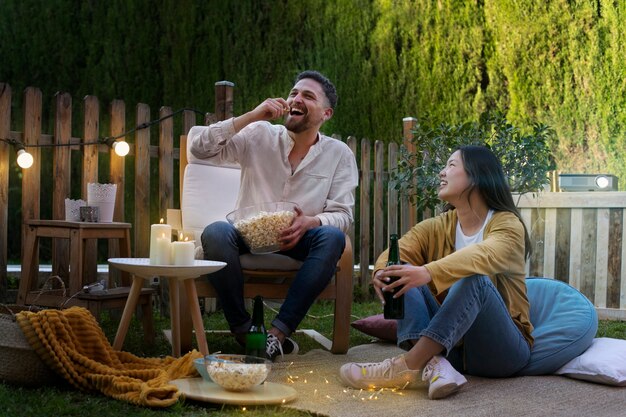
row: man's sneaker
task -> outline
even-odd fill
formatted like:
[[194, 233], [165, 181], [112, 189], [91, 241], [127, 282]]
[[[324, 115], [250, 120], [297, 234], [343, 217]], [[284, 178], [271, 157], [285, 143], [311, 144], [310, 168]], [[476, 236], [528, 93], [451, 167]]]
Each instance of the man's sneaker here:
[[282, 344], [283, 354], [286, 355], [296, 355], [299, 351], [299, 347], [297, 343], [292, 339], [288, 337], [286, 337]]
[[412, 370], [407, 367], [403, 354], [377, 363], [348, 363], [343, 365], [340, 369], [340, 377], [345, 384], [354, 388], [368, 389], [381, 388], [415, 388], [416, 386], [423, 385], [420, 380], [420, 370]]
[[275, 361], [279, 356], [281, 360], [285, 355], [294, 355], [298, 353], [299, 347], [293, 339], [286, 337], [282, 344], [276, 336], [268, 332], [266, 346], [266, 355], [269, 360]]
[[467, 379], [461, 374], [442, 356], [436, 355], [425, 366], [422, 377], [423, 381], [428, 381], [429, 385], [428, 395], [430, 399], [439, 399], [444, 398], [458, 391], [463, 385], [467, 383]]

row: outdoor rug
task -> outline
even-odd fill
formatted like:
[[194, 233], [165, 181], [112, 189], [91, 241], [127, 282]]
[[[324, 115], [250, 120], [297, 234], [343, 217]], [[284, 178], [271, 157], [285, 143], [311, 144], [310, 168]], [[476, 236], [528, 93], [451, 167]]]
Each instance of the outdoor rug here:
[[467, 376], [468, 382], [459, 393], [443, 400], [428, 400], [427, 388], [399, 391], [388, 390], [368, 391], [347, 388], [342, 385], [338, 375], [339, 367], [346, 362], [366, 362], [379, 361], [402, 352], [392, 344], [372, 343], [351, 348], [346, 355], [334, 355], [327, 351], [318, 349], [293, 357], [291, 361], [275, 363], [269, 380], [290, 385], [298, 391], [298, 398], [284, 406], [332, 417], [356, 416], [360, 417], [447, 416], [491, 416], [504, 417], [525, 416], [589, 416], [626, 417], [626, 389], [585, 382], [559, 376], [520, 377], [501, 379], [491, 379]]

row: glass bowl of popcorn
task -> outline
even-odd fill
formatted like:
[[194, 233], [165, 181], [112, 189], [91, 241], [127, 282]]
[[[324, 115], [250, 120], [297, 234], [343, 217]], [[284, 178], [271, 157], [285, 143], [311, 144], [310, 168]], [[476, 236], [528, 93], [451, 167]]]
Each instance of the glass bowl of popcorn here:
[[269, 202], [252, 206], [244, 207], [231, 212], [226, 217], [227, 221], [233, 225], [239, 232], [250, 249], [251, 253], [256, 254], [270, 253], [279, 251], [280, 247], [279, 240], [280, 232], [284, 229], [290, 226], [296, 214], [295, 211], [297, 204], [290, 202]]
[[205, 356], [205, 366], [208, 374], [212, 381], [229, 391], [245, 391], [250, 390], [263, 383], [266, 379], [271, 369], [271, 362], [267, 359], [248, 355], [228, 354], [216, 354]]

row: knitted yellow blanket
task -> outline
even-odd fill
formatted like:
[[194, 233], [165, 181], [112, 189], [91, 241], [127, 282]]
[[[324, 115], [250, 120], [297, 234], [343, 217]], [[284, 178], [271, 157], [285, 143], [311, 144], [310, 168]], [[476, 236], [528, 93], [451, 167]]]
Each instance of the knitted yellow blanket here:
[[179, 358], [168, 357], [162, 358], [141, 358], [127, 352], [114, 350], [93, 316], [87, 309], [80, 307], [72, 307], [64, 310], [43, 310], [39, 312], [24, 311], [17, 314], [17, 321], [30, 344], [47, 365], [77, 388], [86, 391], [98, 391], [108, 396], [140, 405], [155, 407], [168, 407], [177, 402], [179, 395], [178, 388], [168, 382], [178, 378], [198, 376], [193, 364], [193, 360], [203, 356], [196, 349]]

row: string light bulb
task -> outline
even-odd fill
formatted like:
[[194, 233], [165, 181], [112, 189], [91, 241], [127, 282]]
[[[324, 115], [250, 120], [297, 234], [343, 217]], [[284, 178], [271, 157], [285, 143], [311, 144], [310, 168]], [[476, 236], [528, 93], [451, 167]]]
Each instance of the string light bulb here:
[[33, 164], [34, 160], [32, 155], [26, 151], [24, 147], [22, 145], [17, 151], [17, 163], [21, 168], [26, 169], [30, 168]]
[[129, 153], [130, 149], [129, 145], [126, 141], [120, 140], [122, 141], [117, 141], [113, 142], [111, 146], [115, 152], [118, 156], [123, 157], [127, 155]]

